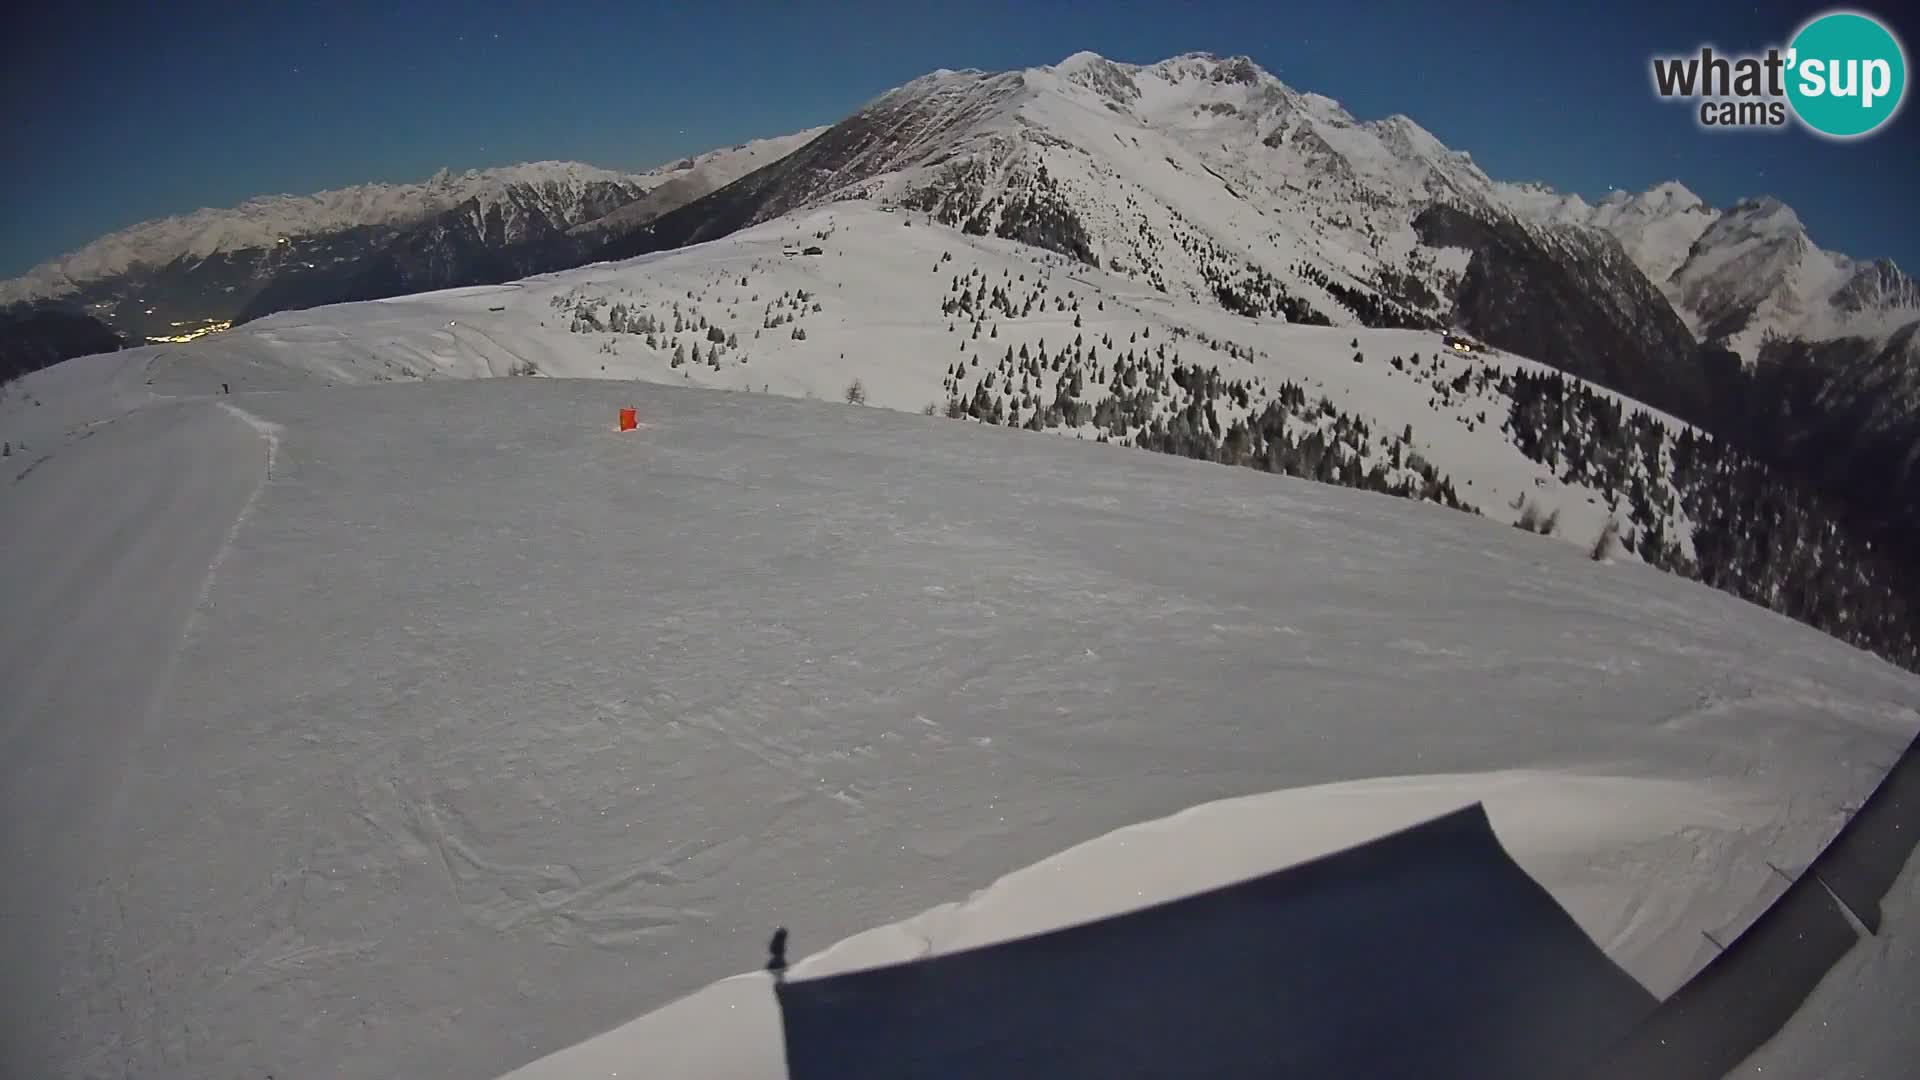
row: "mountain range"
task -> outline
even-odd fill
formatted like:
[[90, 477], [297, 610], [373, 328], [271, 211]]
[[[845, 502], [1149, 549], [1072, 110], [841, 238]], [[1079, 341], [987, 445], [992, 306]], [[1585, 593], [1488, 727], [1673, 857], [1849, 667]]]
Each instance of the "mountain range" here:
[[1379, 328], [1458, 328], [1736, 440], [1747, 453], [1837, 489], [1888, 542], [1920, 544], [1920, 286], [1889, 261], [1865, 262], [1819, 248], [1791, 208], [1766, 196], [1712, 208], [1677, 181], [1591, 203], [1537, 184], [1499, 181], [1404, 115], [1362, 122], [1330, 98], [1286, 85], [1247, 58], [1191, 53], [1143, 66], [1080, 52], [1052, 66], [1005, 72], [939, 70], [887, 93], [829, 127], [746, 144], [634, 175], [554, 162], [295, 197], [279, 196], [134, 226], [0, 286], [0, 302], [10, 302], [15, 371], [101, 340], [60, 322], [60, 344], [19, 345], [20, 337], [47, 333], [49, 307], [88, 316], [130, 340], [172, 339], [281, 310], [485, 283], [681, 247], [849, 199], [925, 214], [934, 222], [1047, 250], [1169, 301], [1210, 304], [1257, 320]]
[[264, 195], [227, 210], [210, 209], [142, 223], [109, 235], [0, 285], [0, 309], [41, 311], [53, 307], [91, 317], [133, 342], [185, 337], [210, 325], [243, 321], [272, 311], [496, 280], [573, 265], [584, 259], [604, 234], [699, 197], [790, 151], [818, 132], [803, 132], [719, 149], [640, 173], [620, 173], [574, 162], [540, 162], [454, 174], [445, 170], [420, 183], [363, 185], [302, 196]]
[[[1466, 267], [1454, 245], [1424, 243], [1423, 232], [1469, 239], [1429, 209], [1460, 210], [1495, 231], [1475, 230], [1482, 244], [1510, 225], [1591, 286], [1623, 291], [1649, 345], [1679, 342], [1644, 286], [1651, 285], [1694, 340], [1727, 347], [1750, 365], [1771, 339], [1884, 338], [1920, 317], [1920, 286], [1887, 259], [1867, 263], [1817, 247], [1792, 209], [1767, 196], [1716, 210], [1675, 180], [1638, 194], [1616, 191], [1597, 204], [1537, 184], [1498, 182], [1404, 115], [1362, 123], [1331, 99], [1287, 86], [1246, 58], [1188, 54], [1150, 65], [1123, 64], [1083, 51], [1054, 66], [1013, 72], [939, 71], [887, 93], [838, 124], [726, 148], [636, 174], [569, 162], [543, 162], [433, 177], [416, 184], [370, 184], [303, 196], [262, 196], [238, 206], [139, 223], [0, 285], [0, 305], [57, 303], [82, 309], [133, 340], [302, 305], [329, 292], [443, 287], [564, 266], [592, 255], [671, 245], [837, 198], [909, 198], [979, 229], [1032, 235], [1044, 246], [1083, 245], [1077, 255], [1173, 289], [1205, 293], [1263, 276], [1331, 321], [1367, 320], [1364, 296], [1416, 318], [1473, 320], [1479, 298], [1454, 311]], [[1028, 217], [1051, 198], [1084, 236], [1040, 237]], [[702, 198], [759, 170], [759, 174], [716, 201]], [[682, 221], [648, 227], [662, 215], [691, 206]], [[1646, 281], [1632, 282], [1617, 253]]]

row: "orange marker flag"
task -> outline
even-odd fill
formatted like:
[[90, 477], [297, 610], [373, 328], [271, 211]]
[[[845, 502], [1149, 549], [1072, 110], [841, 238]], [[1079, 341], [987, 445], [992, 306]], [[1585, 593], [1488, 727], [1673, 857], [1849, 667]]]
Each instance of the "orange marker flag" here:
[[637, 429], [637, 410], [633, 408], [620, 408], [619, 413], [619, 429], [621, 432]]

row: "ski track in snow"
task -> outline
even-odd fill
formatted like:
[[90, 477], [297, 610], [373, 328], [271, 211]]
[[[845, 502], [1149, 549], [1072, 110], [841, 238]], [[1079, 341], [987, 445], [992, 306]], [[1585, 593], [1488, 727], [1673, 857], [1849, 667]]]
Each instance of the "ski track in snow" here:
[[[163, 709], [171, 692], [173, 678], [181, 657], [192, 642], [207, 612], [220, 569], [252, 514], [261, 494], [272, 479], [279, 453], [280, 427], [225, 401], [217, 401], [218, 407], [256, 432], [265, 444], [263, 471], [242, 504], [209, 562], [185, 619], [164, 664], [146, 711], [150, 716]], [[116, 795], [122, 799], [127, 791], [123, 787]], [[115, 817], [119, 812], [122, 804], [115, 802]]]

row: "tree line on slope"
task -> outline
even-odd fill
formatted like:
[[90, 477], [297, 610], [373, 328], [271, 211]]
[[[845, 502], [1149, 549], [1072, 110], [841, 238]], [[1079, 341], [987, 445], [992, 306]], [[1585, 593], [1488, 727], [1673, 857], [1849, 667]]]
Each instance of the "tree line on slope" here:
[[[1260, 380], [1225, 377], [1218, 367], [1188, 364], [1165, 341], [1141, 342], [1151, 335], [1151, 326], [1121, 343], [1108, 334], [1090, 343], [1081, 335], [1051, 351], [1042, 338], [1037, 348], [1010, 346], [984, 369], [977, 353], [950, 365], [943, 381], [947, 417], [1030, 430], [1091, 429], [1095, 440], [1425, 501], [1473, 513], [1480, 512], [1461, 498], [1452, 480], [1419, 454], [1410, 424], [1400, 433], [1377, 433], [1369, 420], [1340, 409], [1327, 397], [1310, 398], [1304, 386], [1289, 381], [1270, 389]], [[1230, 343], [1208, 342], [1239, 357], [1243, 351]]]
[[1779, 470], [1795, 472], [1813, 489], [1839, 497], [1850, 526], [1888, 552], [1905, 553], [1920, 573], [1920, 407], [1920, 320], [1882, 339], [1844, 338], [1821, 342], [1773, 339], [1764, 344], [1750, 369], [1730, 354], [1723, 366], [1716, 432]]
[[976, 159], [951, 163], [934, 181], [902, 198], [902, 206], [929, 213], [936, 222], [958, 228], [970, 235], [991, 235], [1066, 255], [1086, 265], [1097, 266], [1090, 235], [1055, 177], [1042, 162], [1030, 171], [1024, 162], [1010, 168], [1004, 176], [995, 177], [984, 160]]
[[[1678, 433], [1643, 409], [1626, 414], [1619, 400], [1557, 373], [1522, 372], [1507, 380], [1512, 403], [1506, 427], [1522, 454], [1555, 470], [1564, 480], [1597, 486], [1641, 528], [1620, 541], [1653, 566], [1705, 583], [1814, 627], [1911, 670], [1920, 670], [1920, 579], [1909, 565], [1843, 525], [1840, 509], [1728, 442], [1685, 428]], [[1686, 553], [1675, 530], [1676, 508], [1690, 524], [1691, 556]]]

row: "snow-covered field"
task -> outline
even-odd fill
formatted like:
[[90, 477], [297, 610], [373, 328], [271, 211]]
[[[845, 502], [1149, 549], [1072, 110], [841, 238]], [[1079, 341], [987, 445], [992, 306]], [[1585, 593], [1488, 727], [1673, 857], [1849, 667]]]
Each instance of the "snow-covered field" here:
[[[915, 408], [959, 349], [941, 328], [836, 326], [836, 303], [920, 304], [910, 272], [945, 288], [957, 234], [885, 222], [911, 251], [898, 274], [834, 260], [845, 219], [817, 257], [781, 257], [778, 229], [670, 257], [486, 291], [285, 315], [188, 347], [85, 358], [29, 377], [0, 404], [0, 437], [24, 445], [0, 472], [0, 856], [9, 871], [0, 918], [6, 1071], [75, 1076], [489, 1076], [535, 1061], [761, 963], [772, 927], [791, 926], [797, 956], [952, 902], [1081, 843], [1210, 802], [1265, 796], [1195, 811], [1214, 843], [1181, 843], [1193, 877], [1111, 855], [1114, 843], [1157, 849], [1174, 825], [1149, 826], [1065, 856], [1077, 886], [1036, 909], [1012, 886], [912, 924], [942, 948], [1071, 919], [1285, 863], [1484, 796], [1507, 845], [1627, 971], [1664, 993], [1754, 915], [1829, 838], [1920, 726], [1920, 682], [1872, 657], [1718, 592], [1450, 510], [1133, 450], [885, 410], [630, 382], [512, 378], [344, 388], [407, 365], [476, 375], [531, 358], [544, 373], [620, 375], [828, 394], [858, 376], [881, 403]], [[669, 368], [665, 357], [552, 327], [548, 297], [583, 287], [708, 291], [707, 314], [736, 270], [771, 299], [802, 273], [822, 298], [806, 337], [721, 368]], [[1389, 409], [1396, 378], [1312, 349], [1247, 323], [1239, 340]], [[808, 971], [897, 953], [903, 932], [880, 932], [813, 961]], [[954, 262], [1004, 257], [998, 243], [974, 242]], [[611, 430], [622, 405], [640, 409], [638, 432]], [[1115, 330], [1152, 318], [1106, 306]]]

